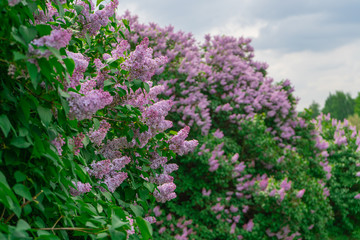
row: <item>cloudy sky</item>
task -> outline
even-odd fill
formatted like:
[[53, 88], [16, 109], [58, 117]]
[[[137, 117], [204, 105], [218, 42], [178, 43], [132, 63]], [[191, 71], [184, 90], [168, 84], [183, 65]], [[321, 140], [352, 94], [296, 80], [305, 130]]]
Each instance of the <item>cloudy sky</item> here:
[[289, 79], [295, 88], [295, 95], [300, 97], [298, 110], [308, 107], [313, 100], [323, 106], [326, 99], [330, 92], [334, 93], [337, 90], [348, 92], [355, 98], [360, 88], [360, 0], [301, 0], [221, 0], [184, 0], [180, 1], [170, 0], [119, 0], [119, 14], [127, 9], [138, 15], [141, 22], [155, 22], [162, 26], [173, 25], [175, 29], [193, 33], [200, 43], [206, 33], [249, 37], [253, 39], [252, 44], [255, 49], [255, 59], [269, 63], [269, 75], [277, 81], [284, 79]]

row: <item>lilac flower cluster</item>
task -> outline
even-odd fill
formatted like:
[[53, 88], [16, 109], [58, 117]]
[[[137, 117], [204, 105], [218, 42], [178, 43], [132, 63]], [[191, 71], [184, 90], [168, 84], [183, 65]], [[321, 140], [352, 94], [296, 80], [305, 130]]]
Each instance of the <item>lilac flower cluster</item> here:
[[[34, 19], [36, 24], [46, 24], [47, 22], [51, 22], [55, 20], [54, 17], [56, 17], [59, 15], [56, 8], [52, 6], [52, 3], [48, 1], [46, 1], [46, 7], [47, 9], [45, 14], [45, 10], [39, 10], [32, 15], [34, 15]], [[57, 27], [53, 26], [51, 27], [54, 29]]]
[[[326, 173], [327, 179], [328, 181], [332, 175], [332, 171], [339, 171], [336, 169], [342, 168], [341, 162], [338, 165], [338, 160], [333, 160], [334, 149], [339, 149], [345, 151], [351, 151], [356, 153], [360, 151], [360, 132], [358, 132], [355, 126], [351, 126], [346, 119], [342, 122], [335, 119], [331, 119], [330, 114], [325, 115], [321, 114], [313, 122], [316, 126], [316, 131], [314, 135], [316, 142], [316, 146], [319, 150], [318, 155], [323, 158], [323, 161], [320, 163]], [[323, 194], [326, 197], [330, 196], [330, 191], [325, 182], [321, 182], [321, 185], [324, 187]], [[353, 193], [355, 194], [354, 199], [360, 199], [360, 194]], [[354, 164], [355, 169], [359, 168], [360, 164]], [[329, 125], [332, 127], [323, 127]], [[360, 175], [356, 173], [355, 176]], [[351, 168], [351, 165], [347, 166]]]
[[190, 127], [186, 126], [177, 133], [177, 135], [173, 136], [169, 141], [169, 148], [181, 156], [188, 153], [189, 152], [194, 151], [195, 147], [198, 145], [198, 141], [196, 140], [185, 141], [185, 140], [189, 133], [190, 129]]
[[10, 6], [14, 6], [18, 4], [21, 0], [8, 0], [9, 7]]
[[[228, 114], [230, 120], [236, 124], [242, 123], [242, 119], [250, 118], [260, 112], [266, 112], [268, 117], [274, 119], [277, 127], [273, 132], [280, 136], [279, 141], [287, 140], [294, 136], [294, 124], [296, 112], [293, 108], [294, 102], [289, 96], [293, 90], [290, 86], [290, 82], [286, 80], [282, 85], [272, 85], [272, 78], [264, 77], [262, 71], [266, 70], [267, 64], [257, 62], [253, 60], [254, 55], [253, 48], [249, 45], [250, 39], [216, 36], [211, 39], [210, 35], [205, 37], [205, 43], [199, 48], [191, 34], [186, 34], [182, 32], [175, 32], [171, 26], [163, 28], [155, 24], [144, 25], [138, 22], [137, 17], [131, 16], [128, 11], [122, 18], [129, 19], [131, 27], [135, 33], [133, 34], [126, 32], [131, 41], [136, 42], [142, 38], [151, 38], [150, 44], [157, 55], [164, 54], [169, 60], [169, 71], [174, 71], [187, 76], [185, 81], [179, 82], [179, 79], [166, 79], [159, 82], [166, 85], [166, 95], [173, 97], [175, 102], [174, 110], [182, 115], [182, 120], [179, 124], [191, 126], [196, 123], [202, 129], [202, 133], [206, 135], [211, 127], [210, 104], [209, 96], [219, 96], [222, 103], [216, 107], [215, 112], [221, 111], [226, 112], [232, 111], [232, 114]], [[181, 89], [180, 95], [175, 91], [176, 87]], [[205, 78], [207, 81], [198, 81]]]
[[79, 14], [78, 18], [82, 28], [80, 33], [83, 37], [86, 33], [88, 33], [92, 36], [97, 34], [102, 26], [106, 26], [109, 22], [109, 17], [113, 16], [118, 5], [118, 0], [112, 0], [110, 3], [105, 6], [102, 10], [98, 10], [94, 12], [95, 8], [93, 1], [89, 1], [89, 4], [83, 1], [78, 2], [78, 6], [79, 5], [83, 7], [81, 14]]
[[80, 153], [80, 149], [83, 147], [83, 143], [82, 142], [85, 136], [83, 133], [82, 133], [78, 134], [79, 135], [73, 137], [72, 140], [74, 155], [78, 155]]
[[40, 38], [36, 39], [33, 40], [29, 46], [29, 50], [30, 54], [38, 55], [44, 57], [49, 57], [52, 53], [48, 50], [42, 51], [39, 49], [34, 49], [33, 45], [40, 47], [41, 46], [45, 46], [52, 47], [58, 49], [65, 47], [69, 44], [70, 40], [71, 40], [72, 32], [71, 30], [64, 29], [60, 29], [58, 30], [53, 30], [50, 35], [44, 36]]
[[74, 92], [69, 92], [70, 97], [69, 102], [70, 111], [68, 116], [73, 119], [83, 120], [84, 119], [89, 119], [99, 110], [112, 103], [113, 99], [109, 92], [104, 91], [101, 89], [87, 89], [88, 83], [94, 82], [90, 80], [82, 84], [80, 95]]
[[[177, 232], [181, 231], [181, 233], [182, 234], [178, 233], [174, 236], [174, 239], [181, 240], [188, 240], [191, 235], [196, 235], [196, 234], [191, 227], [193, 223], [192, 219], [186, 221], [185, 217], [180, 217], [174, 225], [174, 219], [176, 222], [176, 220], [175, 216], [174, 218], [170, 212], [166, 217], [166, 221], [162, 220], [160, 221], [156, 221], [156, 225], [161, 226], [159, 230], [158, 231], [159, 234], [163, 234], [166, 231]], [[163, 209], [161, 211], [159, 206], [157, 206], [153, 209], [153, 213], [154, 213], [156, 217], [160, 217], [162, 214], [166, 215]], [[164, 226], [166, 225], [170, 225], [168, 227]]]
[[162, 202], [163, 203], [170, 200], [175, 198], [176, 197], [176, 193], [173, 191], [176, 189], [176, 185], [172, 182], [168, 183], [165, 183], [159, 186], [158, 185], [158, 189], [154, 191], [154, 196], [158, 202]]
[[85, 183], [85, 184], [81, 182], [77, 181], [79, 182], [73, 182], [73, 183], [76, 188], [77, 189], [70, 187], [70, 193], [72, 196], [76, 196], [80, 195], [84, 193], [90, 192], [92, 187], [89, 183]]
[[[296, 237], [302, 235], [298, 232], [294, 232], [296, 233], [291, 234], [291, 231], [288, 225], [285, 225], [281, 230], [276, 233], [271, 232], [271, 230], [269, 229], [266, 230], [266, 232], [269, 237], [273, 237], [275, 236], [278, 238], [276, 239], [292, 240]], [[289, 235], [290, 234], [292, 235]]]
[[72, 75], [70, 77], [70, 83], [68, 87], [75, 88], [80, 84], [80, 81], [84, 79], [84, 72], [85, 72], [87, 68], [89, 63], [89, 59], [82, 54], [80, 53], [75, 53], [67, 51], [67, 55], [74, 60], [75, 64], [75, 68]]
[[89, 138], [95, 145], [100, 146], [102, 142], [105, 138], [107, 134], [107, 133], [111, 127], [111, 126], [106, 120], [102, 120], [98, 129], [96, 130], [93, 128], [91, 128], [88, 134]]
[[149, 81], [158, 69], [167, 62], [167, 58], [162, 56], [157, 58], [153, 59], [152, 55], [153, 51], [151, 48], [148, 48], [149, 40], [148, 38], [144, 38], [140, 44], [136, 47], [135, 51], [131, 52], [130, 55], [123, 64], [122, 68], [129, 71], [129, 80], [139, 79], [143, 81]]
[[55, 146], [57, 150], [59, 155], [61, 156], [62, 154], [62, 147], [65, 143], [64, 139], [65, 140], [62, 136], [63, 135], [58, 135], [51, 143]]
[[87, 168], [87, 170], [90, 176], [94, 176], [96, 178], [100, 180], [100, 183], [105, 183], [107, 186], [110, 192], [114, 192], [116, 189], [118, 187], [127, 179], [128, 175], [126, 172], [118, 172], [121, 170], [128, 164], [132, 161], [131, 160], [130, 158], [126, 156], [122, 156], [124, 157], [114, 159], [112, 160], [103, 160], [98, 162], [94, 162], [89, 166], [92, 168]]

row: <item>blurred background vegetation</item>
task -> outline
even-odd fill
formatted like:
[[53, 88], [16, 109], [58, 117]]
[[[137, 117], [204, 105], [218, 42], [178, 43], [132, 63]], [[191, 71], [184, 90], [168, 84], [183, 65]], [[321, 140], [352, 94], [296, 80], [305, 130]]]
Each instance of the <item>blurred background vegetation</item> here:
[[359, 131], [360, 127], [360, 91], [356, 98], [352, 98], [350, 94], [342, 91], [336, 91], [335, 94], [330, 93], [325, 102], [323, 110], [321, 109], [320, 104], [314, 101], [312, 103], [308, 108], [311, 112], [313, 118], [315, 118], [322, 113], [326, 114], [330, 113], [331, 117], [342, 121], [345, 119], [347, 119], [351, 125], [356, 126]]

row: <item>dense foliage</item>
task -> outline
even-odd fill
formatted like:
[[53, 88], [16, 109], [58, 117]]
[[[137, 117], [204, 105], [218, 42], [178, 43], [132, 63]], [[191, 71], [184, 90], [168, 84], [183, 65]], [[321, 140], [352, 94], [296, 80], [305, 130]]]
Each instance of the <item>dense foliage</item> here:
[[34, 1], [1, 1], [1, 26], [1, 102], [0, 125], [1, 130], [0, 193], [1, 213], [0, 220], [1, 238], [22, 239], [38, 238], [47, 239], [66, 239], [84, 236], [95, 238], [132, 239], [150, 239], [152, 232], [151, 223], [154, 219], [146, 215], [156, 201], [164, 202], [176, 197], [173, 177], [169, 175], [179, 167], [175, 164], [168, 162], [178, 154], [183, 155], [194, 149], [198, 141], [186, 141], [189, 129], [185, 128], [178, 133], [166, 131], [172, 127], [172, 122], [165, 119], [173, 103], [169, 100], [158, 100], [157, 96], [165, 89], [161, 86], [152, 86], [151, 77], [167, 62], [165, 57], [153, 57], [146, 38], [133, 51], [129, 51], [130, 44], [123, 38], [122, 29], [114, 14], [118, 2], [113, 1], [97, 10], [91, 1], [58, 1], [54, 2]]
[[354, 113], [355, 104], [355, 100], [347, 93], [347, 94], [341, 91], [336, 91], [336, 93], [334, 94], [330, 94], [327, 99], [326, 98], [324, 109], [321, 111], [325, 114], [331, 113], [331, 116], [339, 120], [343, 120]]
[[200, 46], [190, 33], [176, 32], [172, 26], [161, 27], [156, 24], [142, 24], [128, 12], [121, 16], [116, 15], [117, 0], [101, 5], [102, 1], [58, 1], [10, 0], [0, 2], [1, 11], [0, 62], [1, 85], [0, 138], [0, 239], [99, 239], [103, 238], [124, 239], [326, 239], [335, 234], [356, 235], [360, 208], [360, 134], [347, 121], [341, 122], [331, 119], [329, 115], [321, 115], [314, 119], [311, 112], [296, 113], [296, 102], [290, 80], [275, 83], [267, 74], [267, 64], [254, 61], [254, 52], [249, 39], [207, 35]]
[[[200, 146], [194, 154], [176, 159], [179, 165], [177, 188], [178, 198], [158, 207], [154, 213], [157, 218], [157, 239], [168, 239], [172, 236], [178, 239], [271, 239], [327, 239], [333, 222], [339, 222], [336, 204], [330, 194], [334, 188], [332, 176], [332, 158], [328, 158], [326, 150], [329, 143], [338, 137], [338, 133], [325, 140], [321, 137], [323, 133], [316, 122], [311, 122], [312, 116], [307, 111], [299, 117], [295, 110], [296, 100], [292, 95], [292, 89], [288, 80], [274, 85], [273, 80], [266, 75], [266, 64], [252, 61], [254, 55], [249, 39], [227, 37], [223, 36], [205, 37], [205, 42], [199, 47], [192, 35], [181, 32], [175, 32], [171, 26], [161, 27], [155, 24], [140, 24], [137, 18], [126, 13], [123, 18], [129, 19], [132, 32], [124, 34], [135, 44], [148, 37], [156, 55], [165, 55], [169, 60], [164, 72], [154, 78], [168, 89], [162, 98], [174, 100], [175, 105], [170, 116], [179, 129], [185, 124], [192, 126], [191, 135], [197, 137]], [[357, 202], [355, 198], [357, 189], [353, 189], [347, 198], [350, 203], [347, 207], [358, 209]], [[350, 184], [356, 184], [357, 179], [355, 174], [348, 173]], [[346, 146], [349, 152], [354, 151], [354, 161], [359, 161], [358, 153]], [[353, 223], [352, 219], [355, 213], [353, 212], [344, 218]], [[348, 170], [342, 165], [336, 170], [340, 173]], [[339, 188], [344, 191], [349, 187], [340, 183]], [[338, 228], [338, 233], [347, 233], [345, 229]]]

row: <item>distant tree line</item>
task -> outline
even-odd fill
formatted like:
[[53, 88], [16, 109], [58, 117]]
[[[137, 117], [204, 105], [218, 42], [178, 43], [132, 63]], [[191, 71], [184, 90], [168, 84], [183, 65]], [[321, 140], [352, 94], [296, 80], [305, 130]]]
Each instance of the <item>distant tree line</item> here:
[[326, 114], [330, 113], [331, 117], [342, 121], [345, 119], [349, 120], [351, 124], [356, 125], [359, 130], [360, 126], [360, 91], [357, 96], [354, 100], [349, 93], [345, 93], [337, 90], [335, 94], [330, 93], [325, 102], [324, 108], [320, 110], [320, 106], [317, 102], [313, 101], [311, 105], [309, 106], [308, 110], [310, 110], [313, 118], [315, 118], [322, 113]]

